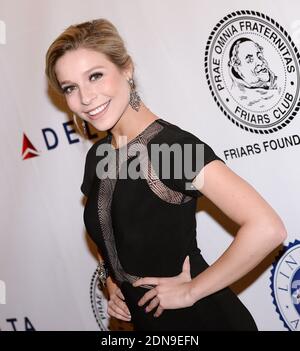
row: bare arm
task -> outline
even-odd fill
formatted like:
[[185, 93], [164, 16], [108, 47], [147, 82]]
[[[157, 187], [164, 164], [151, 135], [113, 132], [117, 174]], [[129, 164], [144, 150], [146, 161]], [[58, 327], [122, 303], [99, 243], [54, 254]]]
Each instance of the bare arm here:
[[[234, 240], [224, 253], [208, 268], [197, 276], [191, 280], [191, 298], [194, 302], [219, 290], [231, 284], [246, 274], [259, 263], [273, 250], [283, 242], [287, 235], [283, 222], [274, 210], [258, 193], [254, 188], [219, 160], [215, 160], [206, 165], [194, 180], [193, 184], [200, 191], [218, 207], [230, 218], [241, 226]], [[202, 185], [201, 179], [204, 180]]]
[[240, 225], [237, 235], [229, 247], [212, 265], [192, 279], [190, 272], [190, 263], [187, 255], [183, 264], [181, 273], [173, 277], [144, 277], [133, 283], [136, 287], [146, 284], [155, 286], [145, 293], [138, 303], [139, 307], [150, 301], [145, 312], [149, 312], [156, 308], [154, 316], [159, 317], [165, 309], [171, 309], [187, 307], [192, 305], [199, 300], [230, 285], [253, 269], [259, 262], [284, 241], [287, 235], [286, 230], [280, 218], [271, 206], [259, 195], [255, 189], [222, 162], [217, 159], [207, 164], [200, 172], [194, 180], [193, 185], [223, 211], [227, 216]]

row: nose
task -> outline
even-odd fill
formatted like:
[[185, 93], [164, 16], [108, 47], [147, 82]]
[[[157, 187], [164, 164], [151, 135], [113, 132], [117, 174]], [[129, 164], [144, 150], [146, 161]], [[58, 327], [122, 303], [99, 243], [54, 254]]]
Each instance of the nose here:
[[94, 92], [87, 90], [81, 90], [80, 94], [81, 96], [81, 103], [84, 105], [89, 105], [97, 96]]

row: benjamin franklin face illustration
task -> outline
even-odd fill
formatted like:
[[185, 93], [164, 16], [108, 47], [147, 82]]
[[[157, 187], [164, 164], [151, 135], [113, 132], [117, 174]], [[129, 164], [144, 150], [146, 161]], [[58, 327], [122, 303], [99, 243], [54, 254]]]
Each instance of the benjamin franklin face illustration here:
[[242, 38], [234, 43], [232, 47], [230, 52], [230, 56], [229, 67], [231, 67], [232, 78], [237, 81], [245, 83], [245, 87], [246, 86], [250, 88], [261, 87], [266, 87], [266, 85], [272, 81], [273, 75], [269, 68], [266, 60], [263, 55], [263, 48], [258, 44], [247, 38]]

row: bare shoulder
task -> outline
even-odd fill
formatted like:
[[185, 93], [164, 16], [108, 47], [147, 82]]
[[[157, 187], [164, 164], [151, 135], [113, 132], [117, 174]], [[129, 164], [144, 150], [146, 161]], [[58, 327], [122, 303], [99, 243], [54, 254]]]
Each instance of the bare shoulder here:
[[246, 180], [241, 177], [220, 160], [214, 160], [203, 167], [199, 174], [194, 178], [193, 184], [201, 193], [209, 199], [229, 217], [238, 224], [241, 225], [250, 220], [261, 221], [270, 223], [272, 225], [282, 225], [281, 219], [263, 197]]

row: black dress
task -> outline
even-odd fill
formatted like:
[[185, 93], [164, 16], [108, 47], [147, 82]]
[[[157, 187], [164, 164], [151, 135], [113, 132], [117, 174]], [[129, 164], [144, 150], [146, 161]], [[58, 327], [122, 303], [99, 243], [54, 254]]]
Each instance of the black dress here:
[[[126, 145], [116, 150], [111, 145], [111, 133], [97, 142], [87, 152], [84, 177], [81, 187], [82, 192], [88, 197], [84, 212], [84, 221], [89, 234], [99, 248], [113, 278], [121, 288], [132, 317], [132, 322], [136, 330], [256, 330], [256, 325], [250, 313], [230, 288], [225, 288], [196, 302], [193, 306], [179, 309], [165, 310], [159, 318], [153, 317], [155, 310], [145, 313], [144, 308], [137, 305], [138, 301], [151, 286], [133, 287], [131, 283], [141, 277], [165, 277], [179, 275], [185, 258], [189, 254], [192, 279], [208, 267], [197, 246], [196, 233], [196, 220], [195, 216], [197, 197], [203, 195], [190, 183], [203, 166], [214, 160], [225, 162], [215, 154], [211, 147], [192, 134], [160, 118], [154, 121]], [[154, 152], [156, 146], [157, 148], [183, 147], [182, 158], [179, 168], [182, 172], [179, 178], [176, 157], [169, 157], [170, 173], [163, 173], [167, 160], [161, 158], [157, 162], [157, 156], [165, 153]], [[192, 166], [193, 174], [186, 172], [186, 164]], [[131, 176], [136, 173], [141, 176]]]

